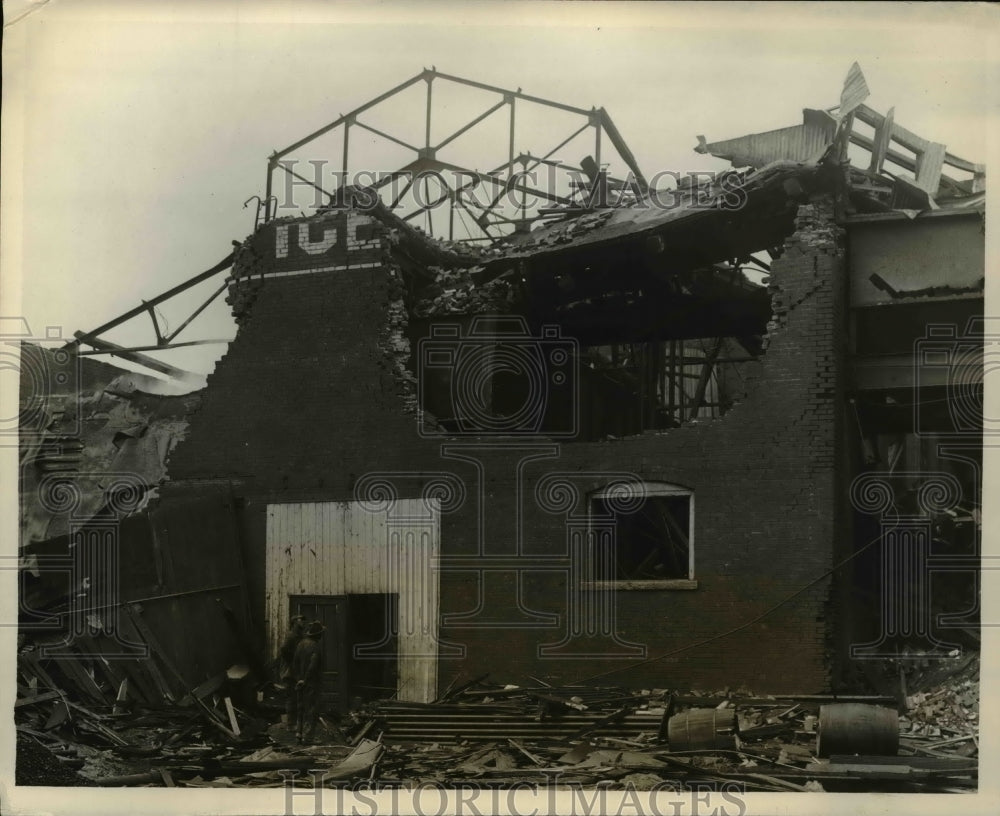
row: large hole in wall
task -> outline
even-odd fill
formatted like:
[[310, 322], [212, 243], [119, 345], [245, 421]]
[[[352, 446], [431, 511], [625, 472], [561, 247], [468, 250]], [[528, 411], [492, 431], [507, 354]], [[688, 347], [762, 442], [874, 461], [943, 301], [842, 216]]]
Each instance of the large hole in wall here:
[[623, 436], [678, 427], [693, 420], [709, 420], [721, 417], [746, 396], [751, 382], [758, 376], [760, 359], [763, 354], [761, 334], [737, 337], [707, 337], [606, 344], [585, 348], [582, 362], [580, 403], [583, 437], [593, 439]]
[[444, 315], [411, 318], [409, 326], [412, 353], [410, 365], [418, 384], [418, 397], [424, 429], [447, 435], [544, 435], [567, 441], [593, 441], [668, 430], [690, 422], [718, 419], [746, 397], [759, 372], [772, 313], [770, 297], [762, 277], [728, 267], [721, 278], [717, 267], [704, 271], [706, 281], [699, 281], [697, 272], [658, 285], [612, 290], [598, 303], [571, 303], [568, 308], [539, 308], [539, 302], [521, 301], [521, 315]]

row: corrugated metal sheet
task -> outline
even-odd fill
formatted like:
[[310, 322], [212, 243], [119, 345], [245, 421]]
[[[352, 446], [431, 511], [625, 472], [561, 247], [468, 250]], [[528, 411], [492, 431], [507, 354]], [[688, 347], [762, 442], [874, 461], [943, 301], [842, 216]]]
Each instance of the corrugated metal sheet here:
[[854, 62], [851, 67], [845, 81], [840, 100], [839, 115], [842, 118], [855, 110], [870, 94], [865, 78], [857, 62]]
[[699, 144], [696, 151], [731, 161], [735, 167], [761, 167], [776, 161], [817, 162], [833, 139], [835, 128], [834, 122], [829, 118], [825, 121], [807, 111], [804, 124], [712, 143]]
[[420, 500], [396, 500], [387, 511], [375, 512], [355, 502], [293, 503], [267, 505], [266, 597], [267, 621], [270, 654], [274, 657], [288, 627], [290, 595], [343, 595], [377, 593], [398, 593], [399, 699], [428, 703], [436, 697], [439, 584], [437, 568], [439, 557], [439, 514], [435, 507]]
[[631, 711], [612, 721], [607, 720], [608, 711], [589, 713], [567, 713], [539, 720], [536, 710], [512, 711], [508, 708], [472, 704], [461, 706], [436, 705], [432, 708], [412, 710], [394, 703], [380, 704], [374, 715], [390, 742], [431, 742], [489, 741], [516, 738], [552, 740], [570, 740], [592, 728], [594, 736], [603, 737], [635, 738], [641, 734], [658, 734], [663, 726], [664, 710]]

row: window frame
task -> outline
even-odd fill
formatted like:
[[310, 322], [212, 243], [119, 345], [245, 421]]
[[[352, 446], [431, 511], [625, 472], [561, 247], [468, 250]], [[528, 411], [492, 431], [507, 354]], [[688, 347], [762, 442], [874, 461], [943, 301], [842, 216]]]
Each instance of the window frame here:
[[[635, 495], [640, 491], [648, 498], [685, 496], [688, 500], [688, 573], [686, 578], [640, 579], [624, 579], [589, 581], [581, 581], [581, 588], [596, 590], [693, 590], [698, 588], [698, 582], [695, 577], [695, 495], [693, 490], [673, 483], [658, 481], [632, 482], [624, 486], [633, 491], [631, 495]], [[621, 482], [593, 490], [587, 497], [587, 507], [588, 519], [594, 519], [593, 501], [620, 495], [623, 487]], [[593, 558], [594, 535], [589, 536], [588, 557]]]

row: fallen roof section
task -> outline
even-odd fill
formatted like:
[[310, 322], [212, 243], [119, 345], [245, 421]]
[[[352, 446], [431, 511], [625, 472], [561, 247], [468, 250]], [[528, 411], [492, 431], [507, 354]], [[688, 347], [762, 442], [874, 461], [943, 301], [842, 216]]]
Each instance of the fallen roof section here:
[[[128, 499], [127, 515], [142, 509], [166, 476], [166, 457], [187, 431], [189, 416], [200, 406], [200, 392], [177, 396], [149, 393], [142, 388], [155, 387], [154, 378], [80, 357], [57, 393], [33, 394], [30, 383], [22, 383], [21, 410], [33, 417], [29, 428], [22, 424], [20, 464], [21, 544], [67, 535], [71, 523], [93, 517], [118, 500], [110, 491], [114, 488], [135, 491]], [[21, 351], [36, 366], [48, 365], [54, 370], [53, 358], [68, 352], [25, 343]], [[29, 373], [33, 365], [25, 364], [24, 370]], [[66, 500], [73, 505], [67, 513]]]
[[[710, 143], [702, 136], [698, 136], [697, 152], [730, 161], [734, 167], [760, 167], [779, 159], [805, 161], [815, 160], [831, 147], [836, 146], [838, 160], [847, 165], [850, 210], [864, 213], [900, 210], [911, 212], [932, 211], [944, 207], [983, 207], [985, 198], [986, 166], [948, 153], [945, 145], [921, 137], [895, 122], [893, 108], [884, 115], [863, 103], [869, 92], [856, 62], [849, 73], [840, 105], [828, 110], [804, 109], [803, 124]], [[867, 166], [857, 167], [850, 164], [847, 145], [860, 147]], [[946, 169], [969, 175], [968, 179], [958, 180], [942, 172]], [[873, 129], [872, 137], [855, 128], [858, 122]]]

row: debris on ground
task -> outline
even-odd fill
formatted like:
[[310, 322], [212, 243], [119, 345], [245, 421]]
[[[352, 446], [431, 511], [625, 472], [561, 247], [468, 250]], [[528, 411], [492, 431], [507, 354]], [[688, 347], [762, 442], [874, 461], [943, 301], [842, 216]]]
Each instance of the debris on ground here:
[[[755, 695], [745, 690], [710, 693], [664, 689], [633, 690], [614, 687], [496, 684], [481, 677], [448, 690], [433, 704], [384, 699], [363, 704], [343, 717], [323, 715], [314, 745], [298, 745], [281, 718], [280, 696], [273, 683], [261, 690], [255, 712], [234, 705], [220, 682], [195, 703], [124, 711], [77, 703], [52, 683], [38, 680], [46, 671], [29, 658], [16, 705], [19, 784], [173, 787], [301, 787], [345, 785], [364, 778], [447, 785], [474, 780], [493, 785], [570, 783], [642, 790], [723, 782], [740, 784], [748, 791], [975, 791], [978, 783], [978, 657], [974, 655], [917, 671], [910, 665], [910, 693], [904, 701], [890, 695]], [[832, 751], [819, 750], [824, 727]]]

